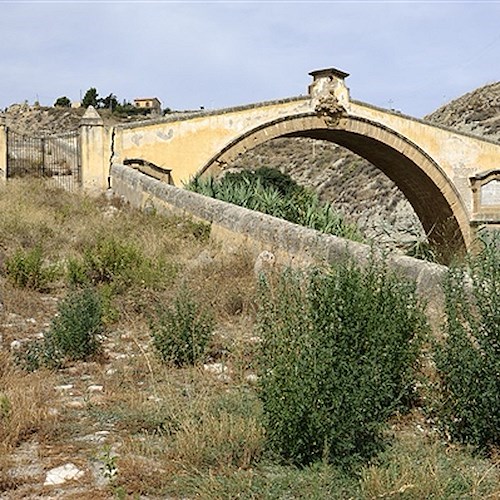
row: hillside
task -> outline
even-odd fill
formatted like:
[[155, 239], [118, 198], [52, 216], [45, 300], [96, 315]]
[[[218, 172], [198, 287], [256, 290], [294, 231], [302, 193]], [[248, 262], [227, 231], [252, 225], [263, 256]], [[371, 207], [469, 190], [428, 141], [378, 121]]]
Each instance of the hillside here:
[[[78, 129], [82, 117], [85, 112], [83, 108], [71, 109], [73, 108], [32, 106], [25, 104], [14, 104], [8, 108], [4, 113], [0, 113], [0, 116], [4, 116], [8, 127], [20, 134], [39, 136], [42, 135], [49, 135]], [[98, 109], [99, 113], [103, 119], [105, 125], [113, 125], [117, 123], [145, 119], [144, 115], [128, 116], [120, 116], [113, 114], [107, 109]]]
[[493, 140], [500, 141], [500, 82], [486, 85], [462, 96], [441, 107], [434, 112], [424, 118], [435, 123], [449, 126], [465, 132], [469, 132]]

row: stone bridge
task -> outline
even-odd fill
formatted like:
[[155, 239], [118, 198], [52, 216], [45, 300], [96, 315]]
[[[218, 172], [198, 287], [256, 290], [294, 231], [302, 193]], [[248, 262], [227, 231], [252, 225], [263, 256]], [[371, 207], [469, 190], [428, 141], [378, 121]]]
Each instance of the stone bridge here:
[[[345, 147], [369, 161], [394, 181], [412, 205], [431, 241], [439, 245], [456, 245], [467, 249], [473, 244], [478, 228], [500, 230], [500, 144], [469, 134], [460, 132], [351, 99], [345, 83], [347, 73], [332, 68], [310, 72], [313, 80], [304, 96], [220, 110], [173, 114], [155, 121], [106, 127], [95, 110], [89, 109], [83, 119], [81, 128], [82, 170], [83, 185], [88, 189], [103, 190], [108, 186], [111, 164], [123, 164], [127, 160], [137, 158], [171, 170], [170, 180], [178, 187], [195, 175], [214, 175], [224, 170], [236, 156], [262, 143], [278, 137], [306, 137], [331, 141]], [[0, 140], [0, 170], [2, 153]]]
[[455, 242], [464, 247], [471, 247], [478, 227], [485, 225], [492, 229], [500, 229], [500, 144], [469, 134], [463, 133], [351, 99], [345, 83], [346, 73], [332, 68], [312, 72], [313, 81], [304, 96], [221, 110], [172, 116], [153, 123], [121, 126], [114, 129], [113, 144], [113, 162], [120, 163], [129, 158], [141, 158], [170, 169], [174, 184], [180, 185], [194, 175], [213, 175], [222, 171], [240, 154], [262, 143], [278, 137], [306, 137], [331, 141], [345, 147], [369, 161], [394, 181], [412, 205], [430, 239], [439, 244]]

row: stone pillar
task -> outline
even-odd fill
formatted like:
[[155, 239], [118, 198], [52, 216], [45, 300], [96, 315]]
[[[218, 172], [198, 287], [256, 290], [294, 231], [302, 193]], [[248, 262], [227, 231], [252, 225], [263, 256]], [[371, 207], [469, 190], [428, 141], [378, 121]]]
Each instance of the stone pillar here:
[[82, 186], [84, 190], [97, 194], [104, 191], [108, 188], [109, 166], [109, 152], [103, 120], [93, 106], [89, 106], [82, 118], [80, 125], [81, 155], [81, 166]]
[[313, 82], [309, 85], [308, 90], [309, 95], [314, 99], [320, 98], [326, 95], [330, 94], [345, 108], [347, 108], [350, 100], [349, 91], [345, 84], [345, 80], [349, 75], [349, 74], [335, 68], [327, 68], [310, 72], [309, 75], [313, 76]]
[[7, 177], [7, 129], [5, 120], [5, 116], [0, 116], [0, 182], [6, 181]]

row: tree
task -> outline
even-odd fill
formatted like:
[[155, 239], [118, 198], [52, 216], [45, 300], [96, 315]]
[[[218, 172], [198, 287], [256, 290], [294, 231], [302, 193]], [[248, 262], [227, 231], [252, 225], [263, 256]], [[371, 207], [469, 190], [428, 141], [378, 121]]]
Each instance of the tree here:
[[113, 111], [117, 108], [118, 104], [117, 97], [112, 93], [106, 97], [102, 99], [99, 100], [100, 107]]
[[57, 99], [54, 104], [54, 107], [69, 107], [71, 106], [71, 102], [69, 98], [65, 96], [64, 96], [57, 98]]
[[87, 90], [82, 101], [82, 107], [87, 108], [88, 106], [92, 106], [96, 108], [98, 107], [99, 102], [97, 89], [92, 87]]

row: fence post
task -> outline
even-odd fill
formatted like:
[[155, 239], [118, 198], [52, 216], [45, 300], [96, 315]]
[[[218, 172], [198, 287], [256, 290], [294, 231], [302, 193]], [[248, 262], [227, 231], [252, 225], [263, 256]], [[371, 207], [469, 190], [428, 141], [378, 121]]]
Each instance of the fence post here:
[[6, 181], [7, 177], [7, 132], [6, 121], [4, 116], [0, 116], [0, 182]]
[[83, 190], [96, 193], [105, 191], [108, 187], [109, 166], [107, 144], [103, 120], [93, 106], [89, 106], [82, 118], [80, 122], [81, 162], [81, 177]]

